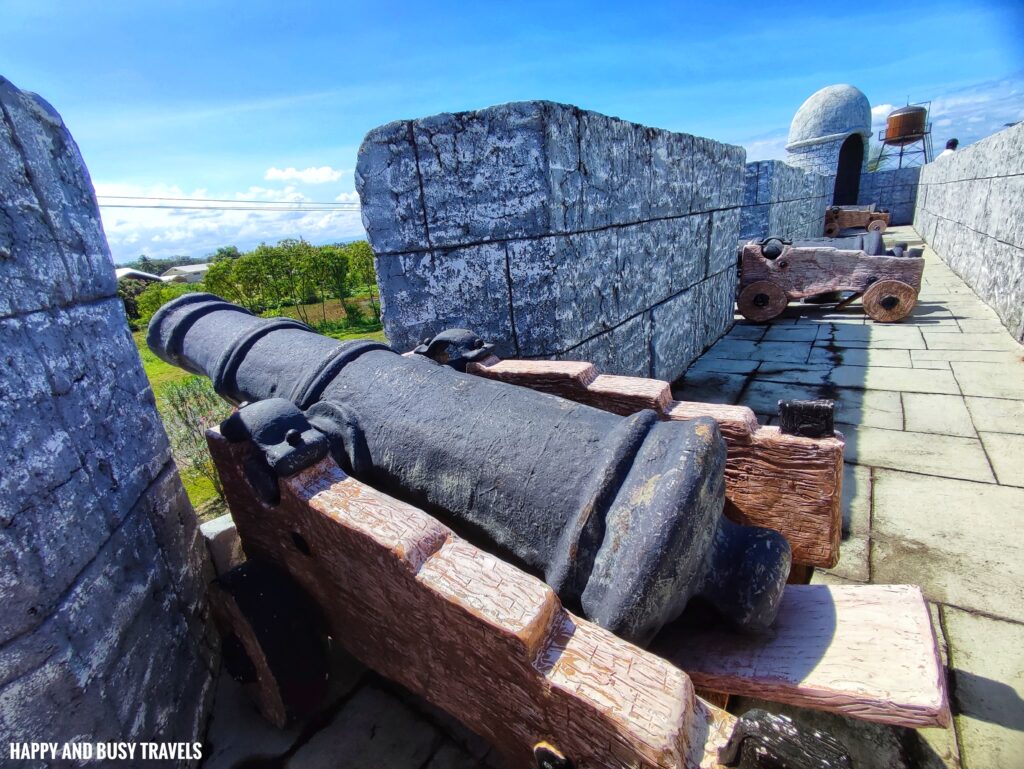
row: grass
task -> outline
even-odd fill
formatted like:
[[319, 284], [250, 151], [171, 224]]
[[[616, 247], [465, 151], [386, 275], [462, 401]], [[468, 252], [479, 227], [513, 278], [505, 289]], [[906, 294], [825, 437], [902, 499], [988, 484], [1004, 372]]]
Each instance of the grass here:
[[[153, 390], [158, 411], [163, 416], [166, 408], [165, 393], [169, 385], [181, 383], [193, 375], [163, 361], [150, 351], [145, 342], [146, 330], [132, 333], [145, 371]], [[359, 300], [366, 310], [368, 322], [357, 327], [344, 329], [340, 328], [345, 316], [339, 300], [327, 301], [325, 308], [328, 322], [335, 328], [325, 334], [340, 340], [368, 339], [387, 343], [380, 323], [373, 322], [368, 305], [368, 300]], [[223, 513], [224, 507], [209, 479], [182, 474], [182, 480], [190, 500], [201, 520], [207, 520]], [[318, 303], [303, 306], [310, 323], [315, 323], [322, 320], [321, 307]], [[282, 309], [281, 315], [300, 317], [297, 308], [291, 307]]]

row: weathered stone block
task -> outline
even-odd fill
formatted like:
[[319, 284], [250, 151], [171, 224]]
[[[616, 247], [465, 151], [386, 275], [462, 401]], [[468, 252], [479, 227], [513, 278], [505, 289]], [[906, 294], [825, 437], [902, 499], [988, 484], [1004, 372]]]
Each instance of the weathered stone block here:
[[[174, 468], [152, 395], [123, 314], [91, 184], [71, 136], [49, 104], [0, 78], [0, 351], [4, 364], [0, 377], [0, 431], [6, 436], [0, 454], [0, 598], [0, 729], [22, 740], [195, 739], [205, 713], [214, 646], [206, 620], [203, 594], [210, 567], [196, 540], [197, 523]], [[148, 654], [152, 660], [137, 676], [136, 653]], [[137, 732], [127, 722], [142, 717], [147, 727]]]
[[652, 335], [651, 348], [653, 377], [671, 382], [681, 377], [691, 363], [732, 325], [733, 318], [732, 307], [736, 278], [736, 267], [732, 267], [710, 277], [686, 291], [656, 306], [652, 311]]
[[651, 311], [645, 311], [620, 325], [596, 336], [563, 353], [553, 356], [563, 360], [579, 360], [593, 363], [601, 373], [635, 376], [652, 376], [650, 347], [652, 330]]
[[[56, 111], [37, 95], [20, 91], [0, 76], [0, 103], [3, 117], [0, 126], [0, 206], [0, 281], [9, 285], [10, 290], [0, 291], [0, 316], [112, 295], [117, 290], [90, 180], [74, 142]], [[38, 258], [41, 253], [50, 255], [49, 259]]]
[[439, 115], [371, 130], [361, 148], [356, 174], [368, 234], [377, 255], [461, 246], [488, 241], [536, 237], [683, 215], [740, 205], [743, 193], [743, 149], [702, 138], [655, 129], [566, 105], [538, 101], [505, 104], [474, 112]]
[[612, 328], [643, 309], [694, 284], [705, 276], [711, 219], [706, 214], [591, 232], [508, 243], [513, 312], [520, 354], [527, 356], [550, 355], [573, 347], [581, 341]]
[[377, 257], [376, 262], [385, 331], [391, 344], [400, 351], [410, 350], [423, 340], [449, 327], [466, 327], [496, 344], [499, 354], [516, 354], [509, 303], [510, 290], [507, 275], [507, 244], [493, 243], [456, 249]]
[[739, 228], [738, 208], [744, 196], [744, 150], [697, 137], [649, 128], [570, 106], [545, 102], [520, 102], [468, 113], [446, 114], [371, 130], [360, 152], [357, 177], [367, 229], [377, 257], [385, 330], [393, 345], [404, 350], [448, 326], [468, 327], [495, 343], [498, 354], [544, 358], [587, 349], [622, 373], [645, 374], [650, 370], [649, 352], [616, 352], [610, 344], [643, 326], [645, 311], [733, 264]]

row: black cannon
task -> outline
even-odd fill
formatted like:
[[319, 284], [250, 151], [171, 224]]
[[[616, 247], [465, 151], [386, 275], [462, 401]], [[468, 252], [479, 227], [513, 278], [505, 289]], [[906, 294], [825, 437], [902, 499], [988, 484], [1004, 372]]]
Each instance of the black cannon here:
[[486, 354], [487, 346], [468, 332], [448, 332], [406, 357], [384, 345], [366, 341], [338, 342], [289, 319], [263, 319], [209, 294], [188, 294], [164, 306], [152, 319], [147, 344], [164, 361], [210, 377], [218, 394], [242, 408], [222, 426], [228, 440], [252, 440], [263, 449], [260, 465], [247, 474], [269, 499], [276, 493], [276, 476], [287, 476], [329, 454], [353, 477], [436, 515], [461, 534], [546, 580], [568, 607], [629, 640], [645, 643], [667, 622], [679, 616], [691, 597], [700, 596], [742, 629], [764, 630], [775, 618], [790, 563], [788, 542], [775, 531], [737, 525], [723, 517], [725, 446], [714, 420], [703, 418], [685, 422], [661, 421], [652, 410], [623, 417], [550, 395], [462, 373], [466, 360]]

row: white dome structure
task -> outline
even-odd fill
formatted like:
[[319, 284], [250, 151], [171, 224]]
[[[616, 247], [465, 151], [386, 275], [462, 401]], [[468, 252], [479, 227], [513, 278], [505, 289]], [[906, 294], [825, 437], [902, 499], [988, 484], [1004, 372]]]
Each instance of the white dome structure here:
[[804, 146], [845, 139], [854, 132], [869, 138], [871, 134], [871, 108], [867, 97], [856, 87], [844, 84], [827, 86], [816, 92], [803, 103], [793, 118], [788, 137], [787, 150], [793, 150]]
[[834, 178], [833, 204], [857, 204], [860, 176], [864, 170], [871, 133], [871, 108], [867, 97], [853, 85], [839, 84], [823, 88], [813, 94], [800, 106], [792, 121], [787, 142], [787, 163]]

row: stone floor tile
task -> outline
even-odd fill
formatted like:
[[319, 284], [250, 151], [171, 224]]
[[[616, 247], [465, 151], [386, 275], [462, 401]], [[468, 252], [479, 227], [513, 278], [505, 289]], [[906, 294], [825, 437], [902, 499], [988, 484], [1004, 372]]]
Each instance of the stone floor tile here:
[[718, 342], [704, 354], [709, 357], [740, 359], [751, 359], [783, 362], [802, 363], [806, 361], [810, 351], [810, 342], [756, 342], [748, 340], [732, 340], [726, 339]]
[[971, 415], [975, 428], [979, 431], [1024, 434], [1024, 401], [969, 396], [964, 399]]
[[303, 730], [302, 724], [295, 724], [286, 729], [278, 729], [272, 726], [260, 715], [251, 699], [246, 695], [241, 686], [222, 670], [218, 680], [213, 708], [204, 743], [204, 766], [208, 769], [230, 769], [250, 761], [275, 759], [287, 753], [299, 738]]
[[1024, 352], [1020, 345], [1006, 332], [998, 333], [975, 333], [949, 334], [937, 333], [926, 329], [922, 330], [928, 349], [950, 349], [980, 351], [996, 351], [1003, 350]]
[[[1020, 535], [1020, 522], [1024, 517], [1024, 489], [875, 469], [873, 493], [871, 567], [872, 581], [881, 584], [920, 584], [929, 600], [940, 602], [1024, 622], [1024, 542]], [[949, 638], [955, 657], [956, 640]]]
[[1006, 364], [951, 361], [951, 368], [964, 395], [1017, 400], [1024, 400], [1024, 363]]
[[793, 325], [773, 326], [769, 327], [762, 340], [766, 342], [774, 341], [787, 342], [809, 342], [814, 340], [817, 334], [817, 328], [813, 326], [805, 324]]
[[963, 398], [958, 395], [911, 393], [902, 393], [903, 410], [906, 430], [913, 432], [942, 434], [975, 438], [977, 434]]
[[1020, 362], [1021, 356], [1008, 351], [954, 350], [910, 350], [911, 361], [914, 367], [922, 367], [922, 363], [939, 362], [946, 363], [955, 361], [997, 363], [1002, 364], [1015, 364]]
[[721, 403], [734, 404], [749, 379], [746, 375], [703, 371], [699, 371], [692, 374], [688, 372], [681, 381], [676, 383], [673, 389], [673, 397], [677, 400], [697, 401], [709, 403]]
[[924, 474], [932, 476], [970, 480], [987, 483], [996, 483], [980, 440], [961, 437], [897, 431], [860, 426], [842, 430], [846, 437], [845, 460], [856, 464]]
[[872, 492], [871, 469], [867, 467], [848, 463], [844, 463], [842, 498], [842, 511], [843, 521], [842, 530], [843, 536], [864, 536], [870, 534], [871, 506]]
[[1024, 487], [1024, 435], [982, 432], [980, 435], [999, 484], [1013, 486]]
[[419, 769], [424, 766], [441, 738], [434, 727], [396, 698], [374, 686], [365, 686], [348, 702], [329, 724], [318, 732], [290, 758], [286, 765], [288, 769], [366, 769], [370, 767], [387, 767], [391, 769]]
[[998, 320], [965, 318], [958, 321], [959, 325], [964, 333], [980, 333], [984, 334], [999, 333], [1008, 333], [1007, 329]]
[[833, 327], [844, 326], [863, 326], [868, 322], [861, 309], [858, 307], [843, 314], [836, 313], [816, 315], [810, 315], [799, 318], [799, 323], [804, 324], [813, 324], [819, 326]]
[[769, 327], [763, 324], [752, 324], [745, 320], [735, 323], [727, 334], [725, 338], [734, 339], [741, 339], [757, 341], [762, 338]]
[[[861, 327], [851, 326], [836, 326], [830, 336], [830, 340], [849, 347], [864, 347], [869, 346], [879, 349], [926, 349], [922, 332], [912, 325], [886, 325], [874, 323]], [[819, 347], [824, 340], [819, 333], [818, 341]]]
[[835, 567], [824, 571], [847, 580], [866, 583], [870, 580], [869, 560], [870, 542], [868, 536], [851, 536], [841, 541], [839, 562]]
[[963, 766], [967, 769], [999, 769], [1024, 766], [1024, 626], [945, 607], [943, 612], [950, 645], [954, 684], [952, 693], [961, 741]]
[[880, 391], [861, 391], [849, 389], [823, 391], [820, 387], [765, 381], [755, 379], [747, 388], [738, 402], [751, 408], [755, 413], [773, 416], [778, 414], [778, 401], [785, 399], [811, 400], [823, 397], [834, 398], [836, 406], [835, 420], [839, 423], [849, 425], [867, 425], [896, 430], [902, 429], [903, 419], [899, 393]]
[[764, 381], [772, 381], [813, 386], [821, 386], [830, 387], [828, 378], [833, 366], [825, 363], [807, 364], [766, 361], [761, 361], [754, 378]]
[[911, 368], [912, 362], [909, 351], [900, 349], [878, 349], [858, 347], [845, 347], [837, 345], [813, 347], [808, 360], [809, 364], [821, 363], [835, 366], [842, 365]]
[[833, 369], [830, 380], [835, 386], [851, 388], [960, 395], [960, 390], [957, 381], [950, 372], [920, 369], [870, 366], [865, 367], [844, 365]]
[[756, 360], [739, 360], [727, 358], [714, 358], [703, 356], [693, 363], [687, 371], [687, 375], [700, 372], [712, 372], [745, 374], [753, 372], [763, 362]]

